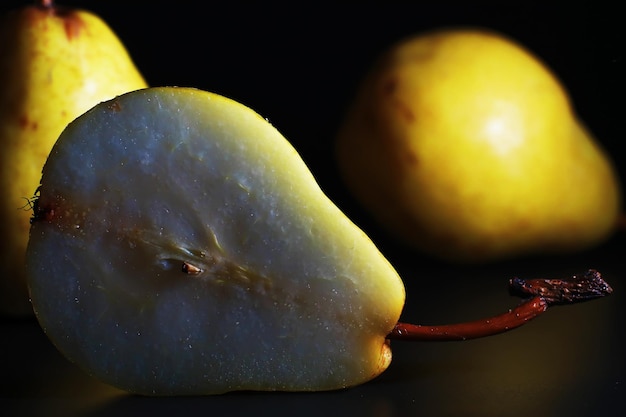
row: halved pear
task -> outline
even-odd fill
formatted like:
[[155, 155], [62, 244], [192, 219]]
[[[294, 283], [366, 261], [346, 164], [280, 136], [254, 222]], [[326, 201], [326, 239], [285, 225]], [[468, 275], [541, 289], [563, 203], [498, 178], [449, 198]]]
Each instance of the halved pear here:
[[404, 303], [404, 287], [397, 273], [368, 237], [326, 197], [296, 151], [276, 129], [250, 108], [224, 97], [190, 88], [163, 87], [135, 91], [98, 105], [69, 125], [56, 143], [44, 168], [27, 252], [27, 272], [32, 303], [41, 326], [62, 353], [97, 378], [130, 392], [151, 395], [198, 395], [240, 390], [329, 390], [360, 384], [380, 374], [390, 364], [391, 352], [386, 336], [397, 322]]

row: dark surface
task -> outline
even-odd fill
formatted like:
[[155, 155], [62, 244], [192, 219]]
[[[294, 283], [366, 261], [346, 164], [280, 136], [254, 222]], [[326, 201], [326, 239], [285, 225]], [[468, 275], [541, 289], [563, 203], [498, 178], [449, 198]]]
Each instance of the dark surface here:
[[[403, 320], [425, 324], [442, 324], [494, 315], [514, 306], [519, 300], [508, 296], [507, 283], [512, 276], [556, 278], [596, 268], [613, 287], [614, 293], [607, 298], [571, 306], [555, 307], [528, 325], [501, 336], [464, 342], [430, 343], [393, 343], [394, 362], [382, 376], [367, 384], [343, 391], [324, 393], [242, 393], [200, 398], [145, 398], [130, 396], [97, 382], [66, 361], [49, 342], [34, 320], [2, 320], [0, 324], [0, 408], [2, 416], [17, 415], [157, 416], [175, 413], [282, 415], [347, 415], [372, 416], [422, 415], [507, 416], [616, 416], [625, 414], [624, 313], [626, 309], [624, 252], [626, 235], [618, 235], [597, 249], [568, 256], [527, 258], [481, 266], [449, 265], [427, 259], [396, 245], [371, 223], [338, 182], [330, 150], [334, 133], [361, 75], [381, 51], [406, 35], [441, 26], [477, 25], [499, 30], [519, 40], [548, 63], [568, 88], [578, 113], [610, 153], [623, 177], [625, 49], [617, 5], [606, 9], [597, 2], [579, 2], [562, 8], [543, 2], [480, 2], [469, 5], [460, 2], [408, 5], [399, 2], [371, 5], [296, 2], [291, 5], [229, 3], [226, 7], [204, 2], [171, 2], [166, 5], [149, 2], [66, 1], [90, 8], [106, 20], [120, 36], [150, 84], [192, 86], [226, 95], [250, 106], [267, 118], [295, 145], [330, 197], [370, 234], [405, 279], [408, 296]], [[2, 2], [2, 12], [19, 2]]]

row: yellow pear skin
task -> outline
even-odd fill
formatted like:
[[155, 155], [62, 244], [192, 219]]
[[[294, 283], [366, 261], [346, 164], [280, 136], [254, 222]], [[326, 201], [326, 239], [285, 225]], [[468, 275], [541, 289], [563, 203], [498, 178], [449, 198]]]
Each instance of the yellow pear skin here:
[[614, 231], [621, 206], [620, 185], [612, 163], [589, 131], [577, 117], [566, 91], [552, 72], [526, 49], [499, 34], [478, 29], [445, 29], [409, 38], [392, 47], [377, 63], [362, 83], [337, 137], [336, 156], [343, 179], [354, 195], [384, 228], [418, 250], [452, 261], [481, 262], [539, 253], [567, 253], [591, 247], [606, 239]]
[[26, 249], [32, 211], [29, 207], [29, 200], [38, 188], [42, 168], [50, 150], [61, 132], [70, 121], [94, 105], [128, 91], [146, 87], [146, 82], [135, 66], [121, 42], [107, 25], [98, 17], [87, 11], [67, 9], [50, 5], [34, 5], [15, 10], [3, 16], [0, 25], [0, 143], [3, 149], [0, 155], [0, 182], [2, 197], [0, 208], [0, 234], [3, 238], [0, 265], [0, 312], [6, 314], [33, 314], [28, 299], [24, 270]]

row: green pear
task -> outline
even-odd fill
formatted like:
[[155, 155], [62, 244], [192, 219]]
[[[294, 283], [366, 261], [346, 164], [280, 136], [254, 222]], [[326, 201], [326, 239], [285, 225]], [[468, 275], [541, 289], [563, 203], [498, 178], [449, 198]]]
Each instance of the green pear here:
[[26, 288], [24, 266], [29, 227], [29, 200], [39, 183], [42, 167], [51, 148], [61, 132], [69, 122], [96, 104], [131, 90], [146, 87], [146, 83], [134, 65], [123, 45], [106, 23], [90, 12], [54, 6], [50, 0], [20, 8], [6, 14], [0, 22], [0, 142], [2, 149], [0, 156], [0, 190], [2, 197], [0, 208], [0, 234], [3, 239], [0, 260], [0, 312], [8, 314], [32, 314]]
[[391, 353], [386, 335], [395, 327], [404, 303], [404, 287], [397, 273], [364, 232], [357, 227], [326, 197], [293, 147], [271, 124], [246, 106], [214, 94], [188, 88], [163, 87], [135, 91], [96, 106], [67, 127], [52, 150], [43, 170], [27, 254], [27, 272], [33, 307], [43, 329], [59, 350], [89, 373], [127, 391], [149, 395], [197, 395], [239, 390], [326, 390], [352, 386], [374, 378], [389, 366]]
[[339, 131], [336, 144], [338, 165], [345, 183], [365, 209], [390, 233], [418, 250], [449, 260], [460, 261], [490, 261], [530, 254], [567, 253], [586, 249], [604, 241], [614, 232], [621, 209], [621, 189], [611, 159], [577, 115], [564, 87], [557, 78], [537, 57], [517, 43], [497, 33], [479, 29], [443, 29], [403, 39], [384, 54], [363, 81]]

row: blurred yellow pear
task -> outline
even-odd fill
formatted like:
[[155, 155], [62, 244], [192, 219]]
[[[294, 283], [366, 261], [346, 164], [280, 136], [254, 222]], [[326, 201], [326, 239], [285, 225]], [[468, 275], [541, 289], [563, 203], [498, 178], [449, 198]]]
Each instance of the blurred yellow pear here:
[[29, 199], [38, 187], [42, 168], [50, 150], [61, 132], [70, 121], [94, 105], [128, 91], [146, 87], [145, 81], [131, 60], [125, 48], [113, 32], [100, 18], [89, 12], [56, 6], [50, 1], [43, 1], [39, 4], [21, 8], [4, 15], [0, 24], [0, 143], [2, 147], [0, 170], [0, 188], [3, 197], [0, 206], [0, 233], [3, 239], [1, 256], [0, 281], [0, 312], [11, 314], [32, 314], [27, 292], [24, 270], [30, 218]]
[[459, 261], [487, 261], [533, 253], [569, 252], [590, 247], [606, 239], [614, 231], [621, 202], [619, 183], [611, 161], [575, 114], [566, 91], [549, 69], [527, 50], [500, 34], [479, 29], [444, 29], [409, 38], [392, 47], [376, 64], [364, 80], [338, 134], [336, 145], [337, 159], [343, 179], [356, 198], [385, 229], [417, 249], [445, 259]]

